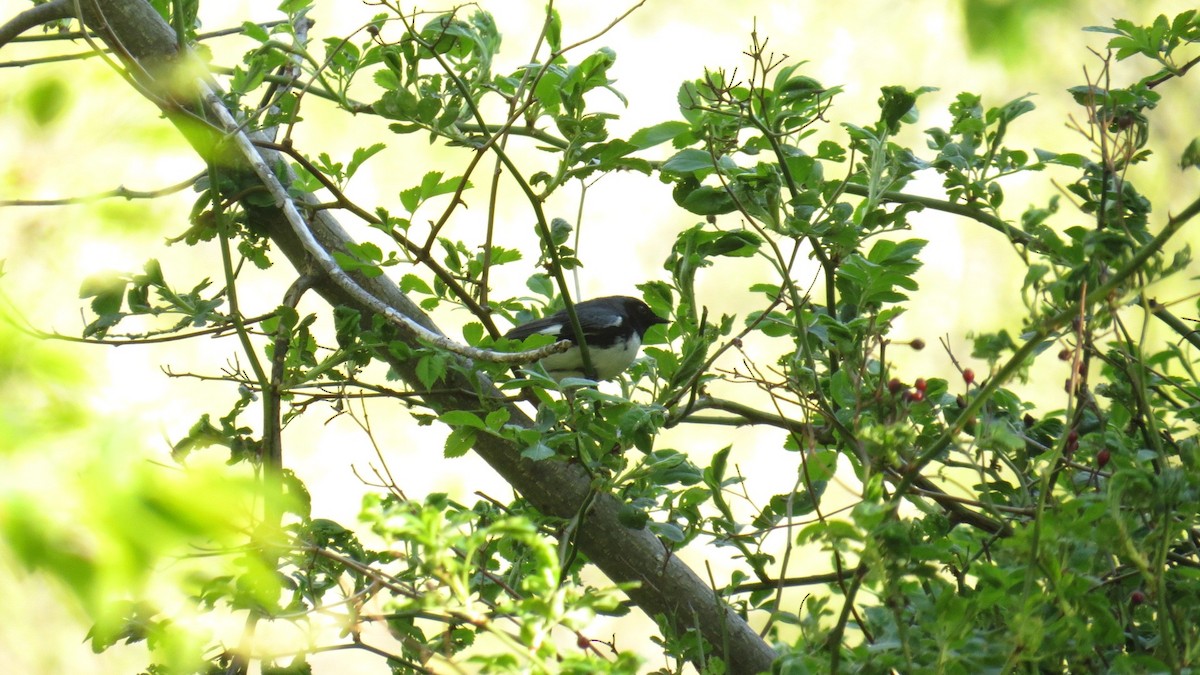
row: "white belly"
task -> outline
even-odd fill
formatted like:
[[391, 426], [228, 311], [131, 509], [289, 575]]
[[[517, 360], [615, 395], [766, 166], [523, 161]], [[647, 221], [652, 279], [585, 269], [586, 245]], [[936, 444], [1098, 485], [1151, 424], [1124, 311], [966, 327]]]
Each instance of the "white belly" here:
[[[626, 341], [621, 348], [598, 349], [594, 347], [588, 351], [598, 380], [612, 379], [628, 368], [636, 357], [640, 346], [640, 340], [635, 334], [632, 339]], [[551, 376], [557, 381], [567, 378], [583, 378], [588, 376], [578, 367], [581, 359], [578, 347], [573, 347], [564, 352], [547, 357], [540, 362]]]

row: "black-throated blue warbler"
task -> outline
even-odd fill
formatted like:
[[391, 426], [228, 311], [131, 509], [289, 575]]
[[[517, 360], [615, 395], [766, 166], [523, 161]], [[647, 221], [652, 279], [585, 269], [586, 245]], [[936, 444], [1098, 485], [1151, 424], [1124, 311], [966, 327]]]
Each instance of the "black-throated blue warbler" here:
[[[607, 296], [576, 303], [575, 311], [582, 330], [595, 376], [598, 380], [612, 379], [628, 368], [636, 357], [646, 331], [654, 325], [665, 324], [667, 320], [657, 315], [642, 300], [625, 296]], [[572, 328], [568, 314], [565, 309], [551, 315], [516, 326], [504, 336], [509, 339], [522, 340], [534, 334], [545, 334], [579, 345], [579, 340]], [[579, 347], [573, 346], [566, 351], [549, 356], [539, 361], [551, 377], [558, 381], [568, 378], [586, 378], [583, 360]]]

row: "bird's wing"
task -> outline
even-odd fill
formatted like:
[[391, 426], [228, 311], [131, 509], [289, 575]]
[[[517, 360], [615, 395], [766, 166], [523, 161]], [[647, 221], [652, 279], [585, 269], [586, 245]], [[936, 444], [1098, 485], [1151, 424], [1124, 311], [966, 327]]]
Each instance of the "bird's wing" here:
[[[511, 329], [505, 336], [511, 339], [523, 339], [538, 333], [545, 334], [576, 342], [566, 310], [562, 310], [552, 315], [522, 324]], [[585, 335], [602, 335], [606, 332], [619, 328], [625, 323], [625, 319], [620, 313], [587, 305], [587, 303], [581, 303], [576, 306], [576, 314]]]
[[538, 333], [558, 336], [564, 323], [567, 319], [564, 313], [560, 320], [558, 313], [550, 316], [535, 320], [516, 326], [505, 334], [506, 338], [521, 340]]

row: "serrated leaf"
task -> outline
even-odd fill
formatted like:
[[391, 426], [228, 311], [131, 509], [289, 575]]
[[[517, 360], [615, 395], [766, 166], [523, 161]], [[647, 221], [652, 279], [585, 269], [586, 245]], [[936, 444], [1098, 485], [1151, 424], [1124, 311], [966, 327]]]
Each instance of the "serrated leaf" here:
[[365, 148], [357, 148], [354, 152], [345, 172], [346, 178], [352, 177], [359, 167], [368, 159], [386, 148], [386, 145], [382, 143], [377, 143]]
[[526, 286], [533, 292], [548, 298], [554, 297], [554, 283], [550, 277], [543, 273], [538, 273], [529, 277], [526, 282]]
[[383, 253], [380, 247], [370, 242], [359, 242], [353, 247], [359, 256], [367, 260], [379, 262], [383, 260]]
[[461, 410], [452, 410], [441, 414], [438, 419], [445, 424], [455, 427], [466, 427], [478, 429], [485, 429], [484, 422], [475, 414], [469, 411]]
[[459, 427], [452, 430], [448, 436], [444, 448], [444, 457], [449, 458], [454, 458], [464, 456], [473, 446], [476, 439], [476, 430], [466, 427]]
[[489, 413], [484, 422], [486, 428], [495, 431], [500, 429], [510, 419], [511, 415], [510, 411], [505, 408], [499, 408]]
[[[433, 197], [454, 193], [459, 187], [463, 180], [461, 176], [454, 176], [442, 181], [442, 172], [432, 171], [425, 174], [420, 185], [404, 190], [400, 194], [401, 203], [410, 213], [414, 212], [423, 202]], [[465, 187], [469, 189], [472, 185], [468, 182]]]
[[433, 292], [429, 285], [421, 278], [411, 273], [404, 275], [400, 282], [400, 288], [405, 293], [416, 292], [423, 295], [433, 295]]
[[469, 322], [463, 326], [462, 332], [465, 342], [470, 345], [478, 345], [482, 340], [484, 332], [483, 326], [478, 322]]
[[432, 388], [444, 375], [446, 370], [444, 357], [435, 354], [431, 354], [422, 357], [417, 363], [416, 372], [418, 378], [426, 389]]

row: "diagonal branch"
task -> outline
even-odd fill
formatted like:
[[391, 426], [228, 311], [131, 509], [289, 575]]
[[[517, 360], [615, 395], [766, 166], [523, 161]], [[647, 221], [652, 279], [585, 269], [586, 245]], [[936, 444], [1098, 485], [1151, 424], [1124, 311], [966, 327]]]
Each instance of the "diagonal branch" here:
[[[314, 275], [314, 289], [332, 305], [344, 305], [358, 310], [368, 324], [375, 315], [399, 316], [395, 339], [417, 346], [417, 333], [400, 329], [413, 325], [440, 336], [433, 322], [388, 279], [348, 274], [325, 259], [333, 251], [344, 251], [354, 242], [328, 211], [317, 209], [309, 223], [298, 217], [297, 201], [303, 206], [319, 203], [314, 195], [287, 190], [293, 175], [276, 153], [254, 147], [250, 139], [240, 134], [227, 143], [224, 130], [195, 120], [230, 120], [229, 112], [212, 90], [199, 85], [196, 62], [189, 54], [177, 55], [174, 33], [145, 0], [110, 0], [104, 3], [84, 2], [84, 18], [90, 27], [104, 26], [109, 30], [99, 31], [117, 54], [133, 56], [137, 62], [124, 64], [206, 161], [217, 161], [246, 186], [261, 185], [274, 193], [276, 203], [264, 206], [247, 202], [242, 205], [249, 218], [266, 232], [301, 275]], [[758, 673], [769, 669], [776, 653], [690, 569], [647, 529], [630, 529], [619, 520], [620, 502], [610, 494], [598, 494], [587, 514], [588, 524], [577, 533], [580, 550], [614, 582], [636, 582], [628, 596], [649, 616], [666, 616], [674, 625], [696, 626], [710, 643], [718, 646], [732, 673]], [[562, 462], [535, 462], [521, 457], [520, 448], [505, 439], [480, 433], [474, 450], [542, 513], [571, 519], [592, 492], [591, 480], [582, 467]], [[444, 388], [429, 390], [417, 378], [416, 361], [381, 352], [378, 356], [424, 397], [424, 403], [437, 412], [479, 408], [479, 396], [464, 378], [452, 373]], [[489, 406], [509, 406], [511, 424], [532, 427], [533, 421], [484, 381], [481, 388]], [[191, 77], [178, 77], [181, 71], [194, 73]]]

